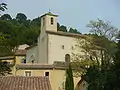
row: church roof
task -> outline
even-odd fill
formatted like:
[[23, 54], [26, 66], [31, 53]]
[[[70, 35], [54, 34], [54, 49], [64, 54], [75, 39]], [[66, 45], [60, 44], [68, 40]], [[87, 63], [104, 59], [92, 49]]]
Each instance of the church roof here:
[[42, 17], [48, 15], [52, 16], [56, 16], [57, 17], [59, 15], [56, 15], [50, 12], [48, 12], [41, 16]]
[[5, 77], [1, 76], [0, 79], [0, 90], [51, 90], [51, 87], [48, 77], [37, 77], [33, 76], [31, 77], [17, 76], [9, 76]]
[[85, 37], [87, 35], [82, 34], [78, 34], [67, 32], [59, 31], [55, 32], [51, 31], [46, 31], [46, 33], [58, 35], [63, 36], [76, 37]]

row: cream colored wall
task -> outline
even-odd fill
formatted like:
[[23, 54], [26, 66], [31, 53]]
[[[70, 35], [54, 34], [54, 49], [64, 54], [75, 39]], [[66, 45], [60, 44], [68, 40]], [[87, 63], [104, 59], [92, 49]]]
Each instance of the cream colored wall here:
[[[78, 51], [76, 51], [71, 47], [74, 47], [76, 43], [76, 38], [72, 37], [62, 36], [58, 35], [48, 34], [48, 39], [49, 37], [48, 42], [48, 57], [49, 61], [48, 59], [49, 63], [48, 61], [49, 64], [53, 64], [54, 61], [65, 61], [65, 56], [66, 54], [70, 54], [71, 55], [73, 51], [76, 52]], [[64, 45], [64, 49], [62, 49], [62, 45]]]
[[14, 61], [15, 60], [2, 60], [2, 62], [8, 62], [12, 64]]
[[16, 63], [14, 64], [21, 64], [22, 63], [22, 59], [27, 57], [25, 56], [17, 56], [15, 57]]
[[[42, 17], [41, 18], [41, 32], [39, 37], [38, 38], [38, 54], [37, 52], [38, 59], [38, 63], [48, 63], [48, 37], [46, 33], [46, 31], [57, 31], [57, 17], [56, 16], [46, 15]], [[51, 16], [53, 19], [53, 25], [51, 25]]]
[[[36, 70], [38, 69], [34, 70], [28, 69], [30, 70], [26, 69], [28, 70], [17, 70], [16, 75], [19, 76], [25, 76], [25, 71], [31, 71], [32, 76], [45, 76], [45, 72], [49, 72], [49, 79], [51, 84], [52, 90], [61, 90], [62, 88], [62, 83], [65, 82], [65, 70], [56, 70], [52, 69], [42, 70]], [[74, 76], [74, 86], [76, 86], [80, 79], [81, 78], [75, 78]]]
[[38, 46], [35, 46], [27, 50], [26, 57], [26, 59], [27, 63], [31, 63], [31, 61], [34, 57], [34, 59], [36, 63], [38, 58], [37, 57], [37, 51], [38, 53], [37, 49], [38, 51]]
[[43, 34], [45, 35], [41, 35], [38, 43], [38, 51], [39, 49], [38, 54], [38, 63], [44, 64], [45, 62], [45, 65], [48, 61], [48, 56], [47, 58], [48, 55], [47, 50], [48, 52], [48, 47], [46, 46], [48, 46], [47, 42], [48, 44], [48, 39], [47, 34]]
[[[46, 15], [42, 17], [41, 18], [41, 33], [44, 34], [46, 30], [47, 31], [52, 31], [57, 32], [57, 17], [56, 16]], [[51, 18], [53, 18], [53, 25], [51, 25]]]
[[[57, 32], [57, 17], [55, 16], [46, 15], [45, 21], [46, 23], [46, 30], [48, 31], [52, 31]], [[53, 18], [53, 25], [51, 25], [51, 18]]]
[[17, 70], [16, 73], [17, 76], [25, 76], [25, 71], [31, 71], [31, 75], [34, 76], [44, 76], [44, 70], [34, 70], [28, 69], [30, 70]]

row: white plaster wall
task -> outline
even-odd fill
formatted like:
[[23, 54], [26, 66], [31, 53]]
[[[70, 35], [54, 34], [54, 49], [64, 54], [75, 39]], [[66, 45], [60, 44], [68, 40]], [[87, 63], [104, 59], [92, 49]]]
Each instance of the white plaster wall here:
[[32, 57], [36, 58], [35, 59], [35, 62], [37, 62], [37, 52], [38, 48], [37, 50], [38, 46], [35, 46], [27, 50], [26, 56], [26, 60], [29, 64], [30, 62]]
[[[65, 61], [65, 55], [67, 54], [69, 54], [72, 55], [70, 54], [76, 50], [74, 50], [71, 48], [74, 47], [76, 43], [76, 38], [73, 37], [63, 36], [58, 35], [48, 34], [49, 39], [48, 40], [48, 59], [49, 63], [48, 61], [49, 64], [53, 64], [54, 61]], [[62, 45], [64, 45], [64, 49], [62, 49]]]

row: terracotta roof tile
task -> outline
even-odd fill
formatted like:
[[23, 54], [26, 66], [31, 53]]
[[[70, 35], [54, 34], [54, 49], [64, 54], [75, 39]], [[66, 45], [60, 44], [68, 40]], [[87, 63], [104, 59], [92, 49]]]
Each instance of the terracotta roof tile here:
[[26, 55], [26, 52], [28, 51], [24, 50], [17, 50], [15, 53], [15, 55]]
[[50, 12], [49, 12], [47, 13], [46, 13], [40, 17], [42, 17], [48, 15], [52, 16], [56, 16], [57, 17], [59, 15], [56, 15]]
[[30, 77], [16, 76], [8, 76], [6, 77], [0, 77], [0, 90], [51, 90], [51, 86], [48, 78], [46, 77]]
[[65, 66], [61, 66], [51, 65], [42, 65], [32, 64], [30, 65], [24, 64], [20, 65], [16, 65], [16, 68], [19, 69], [59, 69], [64, 70], [65, 68]]

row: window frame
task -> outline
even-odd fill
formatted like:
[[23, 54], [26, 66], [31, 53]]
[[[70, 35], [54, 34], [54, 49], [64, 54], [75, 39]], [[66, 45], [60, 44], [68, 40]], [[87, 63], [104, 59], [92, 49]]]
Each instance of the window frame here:
[[70, 63], [70, 54], [65, 54], [65, 61], [66, 63]]
[[55, 24], [54, 23], [54, 18], [52, 17], [51, 16], [50, 21], [51, 25]]
[[30, 71], [25, 71], [24, 74], [24, 76], [28, 77], [32, 76], [32, 72]]
[[22, 58], [21, 61], [22, 64], [26, 64], [26, 58]]
[[[45, 71], [44, 74], [45, 77], [49, 77], [50, 75], [49, 71]], [[48, 74], [48, 75], [45, 74], [49, 73]]]
[[66, 47], [63, 45], [60, 47], [63, 49]]

